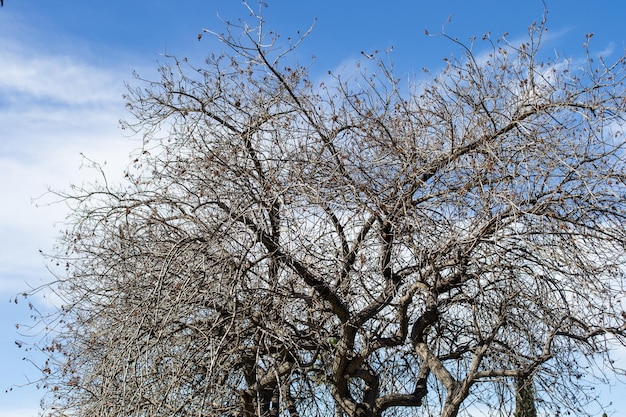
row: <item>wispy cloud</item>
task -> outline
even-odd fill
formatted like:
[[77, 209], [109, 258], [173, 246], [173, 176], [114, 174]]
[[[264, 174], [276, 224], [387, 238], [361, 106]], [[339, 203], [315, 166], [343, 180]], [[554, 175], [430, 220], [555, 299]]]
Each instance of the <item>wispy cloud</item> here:
[[599, 58], [608, 58], [612, 56], [615, 51], [615, 44], [614, 42], [610, 42], [610, 43], [606, 45], [604, 49], [601, 50], [595, 55]]
[[[116, 122], [126, 116], [123, 101], [124, 81], [130, 78], [129, 64], [114, 57], [104, 66], [105, 56], [92, 60], [85, 50], [84, 42], [67, 40], [62, 45], [51, 42], [45, 44], [43, 35], [34, 36], [15, 25], [4, 26], [0, 42], [0, 167], [0, 277], [0, 316], [5, 318], [0, 325], [0, 351], [5, 359], [5, 371], [0, 377], [0, 417], [37, 416], [38, 398], [42, 393], [29, 386], [4, 393], [7, 388], [37, 378], [37, 371], [21, 359], [25, 352], [16, 348], [13, 340], [22, 337], [16, 333], [15, 323], [29, 323], [31, 311], [21, 301], [17, 306], [6, 302], [18, 293], [52, 279], [39, 249], [49, 252], [59, 231], [54, 225], [65, 218], [67, 209], [63, 204], [35, 206], [32, 200], [46, 193], [48, 188], [67, 189], [71, 183], [81, 183], [94, 175], [87, 170], [81, 168], [81, 152], [97, 162], [107, 162], [108, 174], [120, 178], [134, 144], [124, 137]], [[38, 301], [40, 307], [49, 306], [49, 298]], [[17, 409], [21, 404], [35, 408]], [[51, 200], [45, 198], [38, 203]]]
[[39, 412], [40, 410], [37, 408], [32, 409], [30, 408], [26, 409], [22, 408], [12, 409], [2, 411], [2, 414], [0, 414], [0, 417], [36, 417], [40, 415]]
[[4, 63], [0, 80], [0, 187], [4, 203], [0, 208], [0, 289], [23, 287], [26, 275], [43, 269], [43, 262], [37, 253], [37, 248], [48, 249], [56, 232], [52, 227], [55, 221], [63, 220], [65, 207], [61, 205], [37, 209], [32, 203], [32, 199], [41, 196], [48, 188], [65, 189], [72, 183], [79, 183], [90, 175], [86, 170], [79, 170], [82, 153], [99, 162], [106, 162], [112, 175], [121, 172], [128, 162], [128, 154], [134, 145], [118, 129], [117, 121], [125, 115], [123, 99], [124, 83], [130, 76], [122, 66], [101, 67], [69, 52], [66, 44], [63, 51], [54, 51], [22, 40], [18, 33], [4, 37], [0, 43], [0, 62]]
[[79, 61], [75, 57], [42, 53], [22, 48], [18, 43], [5, 42], [0, 45], [0, 60], [3, 64], [3, 75], [0, 79], [0, 89], [3, 99], [10, 101], [11, 105], [21, 107], [21, 102], [30, 104], [34, 101], [40, 101], [44, 104], [53, 103], [64, 106], [89, 105], [100, 105], [115, 102], [118, 97], [119, 88], [115, 89], [115, 85], [120, 83], [111, 72]]

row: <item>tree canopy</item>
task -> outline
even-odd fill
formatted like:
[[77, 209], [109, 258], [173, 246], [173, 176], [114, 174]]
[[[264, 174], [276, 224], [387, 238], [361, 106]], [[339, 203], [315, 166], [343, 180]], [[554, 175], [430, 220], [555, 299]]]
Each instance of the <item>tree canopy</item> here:
[[470, 407], [513, 412], [518, 388], [537, 397], [536, 410], [583, 412], [593, 396], [593, 376], [612, 372], [611, 347], [625, 345], [624, 274], [626, 235], [624, 143], [624, 57], [610, 63], [593, 57], [585, 47], [582, 59], [547, 58], [542, 52], [545, 25], [531, 25], [527, 39], [519, 44], [486, 36], [467, 45], [449, 38], [462, 55], [446, 59], [446, 67], [427, 79], [408, 83], [395, 75], [389, 58], [365, 54], [357, 72], [330, 74], [316, 83], [294, 56], [303, 37], [285, 43], [265, 28], [257, 15], [251, 24], [228, 24], [224, 33], [212, 33], [225, 48], [198, 67], [184, 59], [169, 57], [156, 80], [137, 80], [127, 96], [132, 119], [124, 125], [143, 139], [122, 185], [102, 182], [60, 194], [72, 211], [54, 259], [68, 267], [51, 286], [63, 301], [44, 347], [50, 356], [44, 370], [49, 416], [362, 416], [423, 415], [454, 416], [472, 412]]

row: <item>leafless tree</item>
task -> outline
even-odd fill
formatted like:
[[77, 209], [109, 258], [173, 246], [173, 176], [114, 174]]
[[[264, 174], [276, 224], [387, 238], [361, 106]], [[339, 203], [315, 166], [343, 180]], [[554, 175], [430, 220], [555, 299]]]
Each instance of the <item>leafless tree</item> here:
[[575, 410], [580, 416], [593, 397], [593, 378], [612, 373], [611, 347], [625, 344], [626, 319], [619, 299], [624, 297], [625, 227], [624, 57], [613, 63], [591, 57], [586, 39], [583, 60], [548, 59], [542, 52], [544, 24], [532, 25], [524, 43], [485, 39], [465, 45], [449, 38], [463, 53], [437, 75], [408, 87], [394, 75], [389, 58], [365, 55], [358, 72], [327, 75], [322, 83], [310, 80], [306, 67], [296, 64], [294, 51], [306, 35], [282, 46], [257, 15], [254, 25], [228, 24], [223, 34], [209, 32], [225, 45], [225, 54], [209, 57], [201, 68], [170, 56], [157, 81], [140, 80], [127, 97], [133, 121], [124, 125], [141, 136], [142, 145], [128, 171], [128, 182], [118, 187], [104, 181], [62, 195], [73, 210], [55, 259], [68, 267], [52, 286], [64, 303], [50, 327], [49, 361], [45, 366], [48, 414], [84, 416], [367, 416], [468, 414], [473, 409], [513, 411], [517, 381], [531, 381], [539, 411]]

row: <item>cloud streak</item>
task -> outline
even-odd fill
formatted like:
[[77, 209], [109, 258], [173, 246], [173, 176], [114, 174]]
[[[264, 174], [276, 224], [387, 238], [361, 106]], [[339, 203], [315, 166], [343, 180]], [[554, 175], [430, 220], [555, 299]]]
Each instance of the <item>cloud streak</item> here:
[[[3, 202], [0, 207], [0, 315], [5, 318], [1, 323], [0, 350], [3, 354], [5, 369], [0, 378], [0, 416], [37, 416], [38, 397], [43, 394], [31, 386], [17, 387], [6, 395], [3, 390], [37, 379], [37, 371], [21, 358], [26, 352], [15, 348], [14, 340], [22, 337], [16, 333], [15, 323], [32, 323], [27, 305], [8, 303], [15, 295], [52, 279], [39, 250], [50, 251], [59, 230], [54, 228], [55, 222], [63, 221], [68, 209], [62, 204], [46, 205], [52, 198], [38, 199], [39, 209], [32, 200], [45, 194], [48, 188], [67, 189], [71, 183], [81, 183], [95, 176], [89, 170], [81, 169], [81, 153], [100, 163], [107, 162], [107, 171], [115, 180], [129, 162], [128, 154], [135, 145], [124, 136], [118, 127], [118, 120], [126, 116], [122, 95], [125, 90], [124, 81], [132, 75], [117, 57], [110, 59], [115, 65], [105, 66], [71, 53], [72, 43], [65, 43], [60, 51], [44, 45], [14, 26], [3, 28], [3, 36], [0, 40], [0, 61], [3, 67], [0, 82], [0, 189]], [[42, 307], [49, 307], [49, 299], [34, 300]], [[17, 409], [23, 405], [31, 408]], [[83, 50], [83, 44], [75, 48]]]
[[22, 245], [15, 246], [15, 239], [3, 239], [1, 244], [6, 255], [0, 255], [3, 266], [0, 271], [5, 273], [15, 269], [22, 270], [23, 263], [32, 260], [32, 256], [19, 256], [15, 252], [23, 249], [30, 255], [33, 248], [26, 250], [32, 237], [31, 245], [50, 240], [52, 220], [62, 220], [60, 207], [49, 210], [35, 210], [31, 203], [32, 199], [45, 193], [47, 187], [64, 189], [72, 182], [82, 182], [87, 172], [79, 170], [81, 152], [100, 162], [107, 161], [112, 171], [121, 171], [127, 161], [131, 145], [117, 127], [117, 120], [125, 115], [121, 96], [124, 90], [123, 80], [126, 75], [116, 68], [101, 68], [66, 54], [42, 53], [33, 47], [14, 40], [1, 42], [0, 47], [0, 61], [4, 63], [3, 75], [0, 79], [0, 162], [3, 168], [0, 172], [0, 183], [5, 203], [0, 209], [0, 229], [4, 234], [21, 229]]
[[16, 50], [21, 47], [5, 43], [4, 47], [0, 51], [0, 59], [3, 63], [3, 75], [0, 79], [0, 90], [4, 99], [8, 99], [12, 105], [20, 106], [26, 99], [29, 105], [36, 100], [46, 101], [65, 106], [108, 104], [115, 101], [119, 97], [115, 88], [107, 88], [119, 81], [108, 71], [81, 62], [70, 56], [41, 55], [36, 53], [23, 54]]

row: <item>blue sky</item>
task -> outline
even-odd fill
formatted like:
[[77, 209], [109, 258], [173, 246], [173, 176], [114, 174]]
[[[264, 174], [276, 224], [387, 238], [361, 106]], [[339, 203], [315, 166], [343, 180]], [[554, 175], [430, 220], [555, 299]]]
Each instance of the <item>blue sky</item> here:
[[[50, 279], [46, 263], [39, 255], [38, 250], [50, 250], [66, 211], [63, 205], [45, 205], [45, 197], [37, 208], [30, 200], [45, 194], [47, 187], [62, 189], [73, 183], [87, 182], [92, 174], [82, 166], [81, 153], [96, 161], [104, 162], [111, 177], [119, 179], [135, 143], [119, 131], [117, 120], [126, 117], [122, 96], [125, 81], [132, 82], [132, 70], [147, 77], [154, 75], [156, 63], [165, 53], [188, 57], [197, 62], [219, 47], [207, 36], [199, 43], [196, 36], [204, 28], [220, 30], [222, 26], [217, 16], [230, 21], [248, 14], [239, 0], [181, 0], [177, 2], [158, 0], [111, 0], [104, 2], [57, 0], [6, 0], [0, 12], [0, 190], [3, 202], [0, 208], [0, 356], [3, 365], [0, 374], [0, 417], [27, 417], [37, 415], [40, 392], [31, 386], [19, 388], [38, 375], [33, 367], [21, 359], [25, 353], [17, 348], [15, 341], [29, 340], [17, 332], [15, 323], [28, 323], [30, 313], [26, 304], [9, 302], [17, 293]], [[442, 38], [424, 36], [424, 29], [436, 34], [451, 14], [453, 20], [446, 25], [446, 32], [462, 40], [491, 31], [495, 38], [508, 31], [511, 39], [522, 37], [530, 23], [542, 17], [543, 5], [540, 0], [515, 1], [489, 0], [388, 1], [354, 0], [266, 0], [269, 6], [264, 13], [269, 26], [286, 37], [307, 29], [316, 17], [316, 27], [297, 54], [302, 63], [309, 64], [313, 55], [317, 58], [311, 68], [314, 78], [359, 60], [360, 52], [394, 47], [393, 57], [399, 76], [421, 72], [422, 66], [436, 72], [442, 65], [442, 57], [461, 52]], [[626, 2], [615, 0], [547, 0], [550, 34], [547, 51], [558, 51], [561, 56], [581, 57], [586, 33], [594, 32], [592, 48], [610, 58], [620, 56], [626, 45]], [[620, 384], [604, 391], [606, 399], [614, 400], [616, 415], [626, 415], [626, 385]]]

